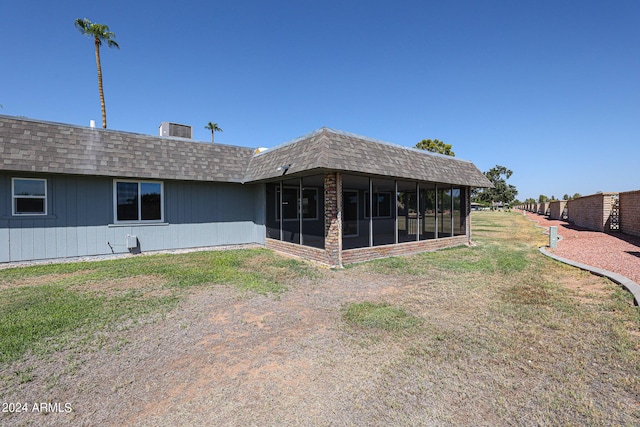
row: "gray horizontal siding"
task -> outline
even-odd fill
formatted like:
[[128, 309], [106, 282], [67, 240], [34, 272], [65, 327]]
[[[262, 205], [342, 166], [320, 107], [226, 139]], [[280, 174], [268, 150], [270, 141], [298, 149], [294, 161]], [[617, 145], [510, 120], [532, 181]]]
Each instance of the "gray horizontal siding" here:
[[[264, 243], [263, 195], [264, 185], [251, 185], [174, 181], [164, 181], [165, 222], [161, 224], [141, 224], [113, 225], [113, 182], [112, 178], [45, 174], [5, 173], [0, 175], [0, 262], [61, 258], [108, 254], [112, 253], [109, 242], [115, 253], [126, 253], [125, 239], [128, 234], [138, 236], [141, 251], [167, 250], [231, 244]], [[11, 177], [47, 178], [48, 188], [48, 215], [44, 217], [30, 217], [18, 218], [11, 215]]]

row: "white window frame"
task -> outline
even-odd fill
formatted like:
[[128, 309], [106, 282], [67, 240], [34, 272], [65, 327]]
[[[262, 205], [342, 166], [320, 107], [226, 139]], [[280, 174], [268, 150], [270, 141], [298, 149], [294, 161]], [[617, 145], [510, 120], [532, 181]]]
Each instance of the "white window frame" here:
[[[48, 202], [47, 204], [48, 196], [48, 182], [46, 178], [32, 178], [12, 177], [12, 216], [46, 216], [48, 213]], [[15, 195], [15, 180], [26, 181], [44, 181], [44, 196], [35, 196]], [[44, 212], [40, 213], [22, 213], [16, 212], [16, 199], [44, 199]]]
[[[164, 182], [162, 181], [145, 180], [125, 179], [113, 179], [113, 216], [115, 224], [136, 224], [159, 223], [164, 223]], [[138, 220], [118, 220], [118, 201], [117, 184], [119, 183], [136, 183], [138, 188], [138, 204], [137, 208]], [[142, 220], [142, 202], [140, 194], [141, 184], [145, 183], [154, 184], [160, 184], [160, 219], [148, 220]]]

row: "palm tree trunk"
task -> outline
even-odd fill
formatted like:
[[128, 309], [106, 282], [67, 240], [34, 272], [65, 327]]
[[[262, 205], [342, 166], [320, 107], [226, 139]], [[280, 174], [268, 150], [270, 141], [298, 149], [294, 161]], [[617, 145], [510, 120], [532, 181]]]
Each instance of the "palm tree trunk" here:
[[102, 127], [106, 129], [107, 128], [106, 115], [106, 107], [104, 97], [103, 89], [102, 74], [100, 57], [99, 50], [100, 42], [97, 38], [95, 41], [95, 51], [97, 68], [98, 76], [98, 83], [100, 99], [102, 114]]

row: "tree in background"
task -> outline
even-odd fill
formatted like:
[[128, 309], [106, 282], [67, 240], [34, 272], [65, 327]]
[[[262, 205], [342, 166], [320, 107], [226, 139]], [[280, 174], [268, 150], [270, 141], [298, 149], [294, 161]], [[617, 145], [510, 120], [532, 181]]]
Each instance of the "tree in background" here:
[[106, 107], [104, 98], [100, 52], [100, 47], [104, 41], [109, 48], [115, 47], [119, 49], [119, 45], [115, 40], [115, 34], [109, 31], [109, 27], [103, 24], [93, 23], [86, 18], [82, 19], [78, 18], [75, 22], [75, 26], [82, 34], [86, 35], [94, 40], [96, 61], [98, 76], [98, 83], [101, 107], [102, 111], [102, 127], [107, 128], [106, 113]]
[[212, 144], [214, 141], [214, 133], [217, 132], [223, 132], [223, 129], [220, 128], [217, 123], [209, 122], [205, 127], [205, 129], [207, 129], [211, 131], [212, 139]]
[[545, 203], [549, 200], [548, 196], [541, 194], [540, 194], [538, 198], [538, 202], [541, 203]]
[[484, 173], [487, 178], [494, 186], [494, 188], [475, 189], [473, 197], [475, 202], [488, 204], [501, 203], [504, 205], [509, 205], [514, 201], [516, 196], [518, 193], [516, 187], [506, 182], [506, 180], [510, 178], [513, 173], [512, 171], [503, 166], [497, 165], [495, 167]]
[[432, 140], [430, 139], [424, 139], [415, 145], [415, 148], [432, 152], [451, 156], [455, 158], [455, 153], [451, 150], [453, 145], [449, 144], [445, 144], [444, 142], [437, 139]]

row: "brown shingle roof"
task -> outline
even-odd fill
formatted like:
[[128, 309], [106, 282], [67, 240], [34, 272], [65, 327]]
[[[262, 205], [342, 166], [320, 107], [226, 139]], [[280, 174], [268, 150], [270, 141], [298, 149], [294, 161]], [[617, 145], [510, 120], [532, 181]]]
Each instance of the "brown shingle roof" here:
[[326, 128], [322, 128], [306, 136], [259, 154], [253, 157], [245, 179], [246, 182], [262, 180], [282, 176], [282, 171], [276, 170], [278, 166], [290, 165], [287, 175], [318, 169], [345, 171], [424, 181], [480, 187], [491, 187], [492, 185], [473, 163], [448, 156], [439, 155], [416, 149], [412, 149]]
[[158, 137], [94, 128], [90, 128], [0, 116], [0, 170], [24, 171], [140, 178], [238, 182], [242, 182], [248, 164], [254, 152], [251, 148], [201, 143], [180, 139]]
[[83, 127], [4, 116], [0, 116], [0, 170], [109, 176], [130, 178], [236, 182], [254, 182], [276, 178], [283, 175], [278, 166], [290, 165], [286, 176], [323, 170], [333, 170], [477, 187], [489, 187], [491, 182], [470, 162], [391, 144], [335, 130], [324, 128], [285, 144], [255, 155], [251, 148], [196, 142], [182, 139], [150, 136], [102, 129]]

